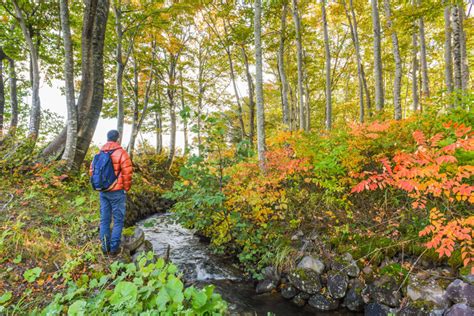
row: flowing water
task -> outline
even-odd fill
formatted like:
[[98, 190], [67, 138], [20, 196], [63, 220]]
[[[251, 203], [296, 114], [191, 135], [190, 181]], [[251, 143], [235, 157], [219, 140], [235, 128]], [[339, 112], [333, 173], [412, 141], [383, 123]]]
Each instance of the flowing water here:
[[199, 287], [212, 283], [216, 289], [229, 304], [231, 315], [268, 315], [268, 313], [285, 316], [296, 315], [353, 315], [348, 312], [342, 311], [323, 313], [315, 311], [311, 307], [299, 308], [283, 298], [277, 293], [258, 295], [256, 294], [253, 281], [243, 279], [243, 273], [229, 261], [212, 254], [206, 243], [200, 241], [193, 231], [185, 228], [174, 222], [169, 214], [157, 214], [139, 223], [140, 227], [144, 230], [146, 238], [153, 244], [154, 252], [163, 257], [170, 247], [170, 260], [180, 268], [187, 284], [193, 284]]

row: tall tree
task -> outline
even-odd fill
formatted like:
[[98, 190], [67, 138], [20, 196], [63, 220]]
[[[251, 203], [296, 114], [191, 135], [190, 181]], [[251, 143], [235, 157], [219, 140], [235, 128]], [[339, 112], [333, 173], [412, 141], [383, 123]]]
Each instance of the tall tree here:
[[325, 57], [326, 87], [326, 129], [329, 130], [331, 129], [332, 115], [331, 86], [331, 59], [329, 43], [328, 29], [327, 25], [326, 8], [326, 0], [322, 0], [321, 3], [322, 17], [324, 37], [325, 53]]
[[284, 0], [282, 4], [281, 17], [280, 32], [280, 36], [278, 52], [278, 65], [279, 75], [281, 86], [282, 112], [283, 123], [286, 128], [290, 128], [290, 116], [288, 96], [288, 85], [285, 67], [284, 53], [285, 51], [286, 29], [286, 23], [288, 8], [288, 4], [286, 0]]
[[462, 46], [461, 48], [462, 34], [462, 29], [461, 25], [459, 8], [457, 5], [453, 5], [451, 9], [452, 15], [452, 25], [453, 43], [452, 47], [453, 51], [453, 59], [454, 81], [454, 87], [456, 96], [455, 99], [455, 105], [461, 105], [462, 99], [461, 97], [462, 93], [462, 58], [461, 54]]
[[30, 113], [29, 130], [28, 137], [35, 143], [39, 134], [41, 114], [41, 106], [39, 94], [40, 76], [39, 64], [38, 49], [33, 42], [31, 31], [27, 24], [22, 10], [19, 5], [17, 0], [11, 0], [15, 10], [16, 18], [20, 26], [29, 51], [31, 72], [32, 78], [32, 101]]
[[[424, 20], [422, 16], [418, 20], [418, 24], [420, 39], [420, 58], [421, 70], [422, 92], [423, 98], [429, 98], [430, 96], [429, 84], [428, 71], [427, 61], [426, 44], [425, 33]], [[421, 4], [421, 0], [418, 0], [417, 3], [419, 5]]]
[[[460, 28], [460, 32], [461, 40], [460, 38], [461, 48], [461, 58], [462, 86], [462, 90], [465, 91], [468, 89], [469, 81], [469, 71], [468, 58], [466, 42], [466, 32], [464, 29], [464, 22], [466, 18], [465, 11], [462, 3], [458, 4], [459, 8]], [[473, 4], [471, 4], [472, 9]]]
[[64, 153], [62, 158], [66, 161], [68, 167], [71, 169], [74, 159], [77, 141], [77, 124], [78, 126], [77, 110], [75, 102], [74, 79], [74, 66], [72, 42], [71, 35], [69, 17], [69, 13], [68, 0], [60, 0], [60, 10], [61, 26], [62, 30], [65, 55], [64, 67], [65, 85], [67, 112], [67, 135]]
[[395, 119], [398, 120], [402, 119], [402, 115], [401, 100], [400, 96], [401, 92], [402, 66], [399, 47], [398, 38], [397, 34], [393, 27], [393, 23], [391, 17], [391, 11], [390, 0], [384, 0], [385, 13], [387, 22], [387, 27], [391, 35], [392, 44], [392, 48], [395, 64], [395, 73], [393, 89], [394, 115]]
[[383, 109], [384, 105], [384, 99], [383, 82], [382, 69], [381, 46], [381, 34], [379, 12], [377, 2], [377, 0], [371, 0], [371, 8], [374, 38], [373, 39], [374, 66], [375, 93], [375, 102], [376, 110], [379, 111]]
[[4, 53], [2, 48], [0, 46], [0, 141], [3, 137], [4, 121], [5, 101], [5, 91], [3, 73], [3, 60], [7, 57]]
[[[451, 20], [451, 5], [449, 0], [445, 0], [445, 5], [444, 12], [445, 32], [444, 59], [445, 65], [445, 82], [447, 91], [449, 96], [451, 96], [453, 91], [453, 75], [452, 52], [452, 43]], [[450, 102], [450, 107], [452, 107], [454, 103]]]
[[417, 111], [419, 106], [418, 87], [418, 79], [417, 75], [418, 65], [417, 54], [418, 50], [417, 48], [418, 44], [417, 43], [417, 39], [418, 35], [415, 26], [415, 30], [412, 35], [412, 107], [413, 111]]
[[255, 111], [254, 90], [254, 86], [252, 76], [250, 70], [248, 58], [246, 50], [243, 44], [241, 50], [245, 68], [245, 72], [247, 80], [248, 89], [248, 93], [249, 119], [249, 133], [248, 138], [251, 145], [253, 148], [253, 142], [255, 134]]
[[19, 114], [18, 105], [17, 86], [17, 82], [15, 62], [12, 58], [8, 58], [9, 64], [9, 79], [10, 95], [11, 113], [11, 117], [9, 131], [8, 133], [9, 137], [15, 137], [16, 131], [18, 124], [18, 118]]
[[262, 74], [263, 70], [263, 62], [261, 40], [261, 9], [262, 11], [261, 0], [255, 0], [254, 5], [254, 25], [256, 72], [256, 93], [257, 115], [257, 149], [260, 169], [264, 171], [266, 167], [265, 150], [266, 152], [265, 139], [265, 119], [264, 110], [263, 87], [263, 78]]
[[297, 62], [298, 84], [298, 90], [299, 112], [299, 128], [302, 130], [307, 130], [306, 116], [305, 112], [304, 93], [304, 87], [303, 80], [304, 82], [303, 57], [303, 52], [301, 34], [301, 24], [300, 20], [298, 4], [297, 0], [292, 0], [292, 5], [293, 17], [295, 28], [296, 43], [297, 55]]

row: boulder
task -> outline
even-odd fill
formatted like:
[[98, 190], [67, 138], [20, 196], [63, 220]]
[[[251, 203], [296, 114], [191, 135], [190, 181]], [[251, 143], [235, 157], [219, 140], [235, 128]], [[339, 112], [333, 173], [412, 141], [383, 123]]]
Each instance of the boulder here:
[[474, 315], [474, 309], [467, 305], [463, 303], [459, 303], [461, 304], [456, 304], [454, 305], [450, 308], [447, 311], [444, 315], [447, 316], [470, 316]]
[[405, 306], [402, 308], [397, 312], [397, 316], [427, 316], [430, 314], [422, 308], [417, 307], [409, 305], [407, 306]]
[[292, 302], [296, 305], [300, 307], [302, 307], [307, 304], [306, 303], [307, 299], [305, 297], [304, 293], [300, 293], [293, 297]]
[[395, 314], [395, 310], [383, 304], [377, 303], [369, 303], [371, 304], [366, 305], [364, 309], [364, 315], [369, 316], [387, 316], [390, 314]]
[[298, 293], [297, 289], [291, 285], [287, 284], [286, 284], [282, 286], [281, 291], [281, 296], [285, 298], [286, 299], [290, 299], [297, 295]]
[[468, 275], [463, 275], [462, 278], [464, 281], [470, 284], [474, 285], [474, 274], [470, 274]]
[[319, 274], [321, 274], [324, 272], [325, 266], [323, 262], [319, 259], [312, 256], [305, 256], [299, 263], [297, 266], [298, 269], [309, 269], [314, 271]]
[[335, 310], [339, 307], [339, 303], [338, 300], [334, 299], [329, 296], [328, 296], [321, 294], [315, 294], [309, 298], [308, 303], [311, 306], [320, 311], [330, 311]]
[[474, 308], [474, 285], [465, 282], [459, 279], [454, 280], [447, 288], [446, 293], [450, 300], [455, 303], [464, 303]]
[[257, 284], [256, 290], [257, 294], [269, 293], [275, 289], [276, 289], [276, 284], [271, 280], [266, 279], [261, 281]]
[[276, 268], [272, 266], [267, 266], [263, 271], [264, 279], [272, 280], [273, 282], [273, 283], [277, 284], [280, 282], [281, 274]]
[[327, 282], [327, 286], [329, 293], [332, 297], [336, 299], [342, 298], [345, 296], [347, 289], [349, 280], [345, 272], [329, 271], [331, 272], [328, 272]]
[[288, 275], [289, 283], [299, 290], [310, 294], [314, 294], [318, 292], [321, 288], [321, 283], [320, 278], [318, 273], [313, 270], [307, 269], [296, 269]]
[[366, 286], [362, 292], [362, 296], [365, 303], [377, 303], [391, 307], [399, 307], [401, 299], [401, 294], [398, 290], [398, 286], [395, 280], [391, 277], [385, 275]]
[[127, 249], [130, 253], [132, 253], [139, 247], [144, 243], [145, 237], [144, 232], [143, 230], [139, 228], [135, 228], [134, 233], [130, 235], [123, 234], [121, 242], [123, 247], [123, 248]]
[[407, 287], [407, 296], [413, 301], [422, 303], [438, 309], [444, 309], [450, 306], [450, 302], [447, 293], [435, 279], [421, 280], [415, 277], [412, 277]]
[[357, 311], [355, 312], [362, 311], [364, 308], [364, 302], [361, 295], [362, 288], [355, 287], [351, 287], [348, 291], [345, 297], [344, 296], [343, 306], [352, 311]]

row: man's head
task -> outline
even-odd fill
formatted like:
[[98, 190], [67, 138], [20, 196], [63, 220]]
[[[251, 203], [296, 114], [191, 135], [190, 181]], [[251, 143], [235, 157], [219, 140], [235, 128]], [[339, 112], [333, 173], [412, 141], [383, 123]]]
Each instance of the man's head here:
[[117, 142], [120, 136], [119, 132], [116, 130], [110, 130], [107, 134], [107, 140], [110, 141]]

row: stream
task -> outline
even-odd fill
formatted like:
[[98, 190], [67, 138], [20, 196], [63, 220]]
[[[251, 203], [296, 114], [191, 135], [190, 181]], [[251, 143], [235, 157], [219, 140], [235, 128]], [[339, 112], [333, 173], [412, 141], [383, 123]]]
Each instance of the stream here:
[[268, 315], [268, 313], [285, 316], [298, 315], [356, 315], [345, 310], [325, 313], [316, 311], [309, 306], [302, 308], [296, 306], [276, 293], [257, 295], [255, 291], [254, 282], [243, 278], [243, 272], [236, 267], [228, 260], [221, 258], [210, 251], [207, 243], [201, 242], [192, 230], [187, 229], [174, 222], [169, 214], [158, 214], [140, 222], [138, 226], [144, 230], [146, 239], [152, 243], [155, 253], [163, 257], [170, 246], [170, 260], [180, 268], [187, 284], [193, 284], [197, 287], [201, 287], [211, 283], [216, 287], [215, 291], [221, 294], [224, 299], [229, 303], [229, 310], [232, 315]]

